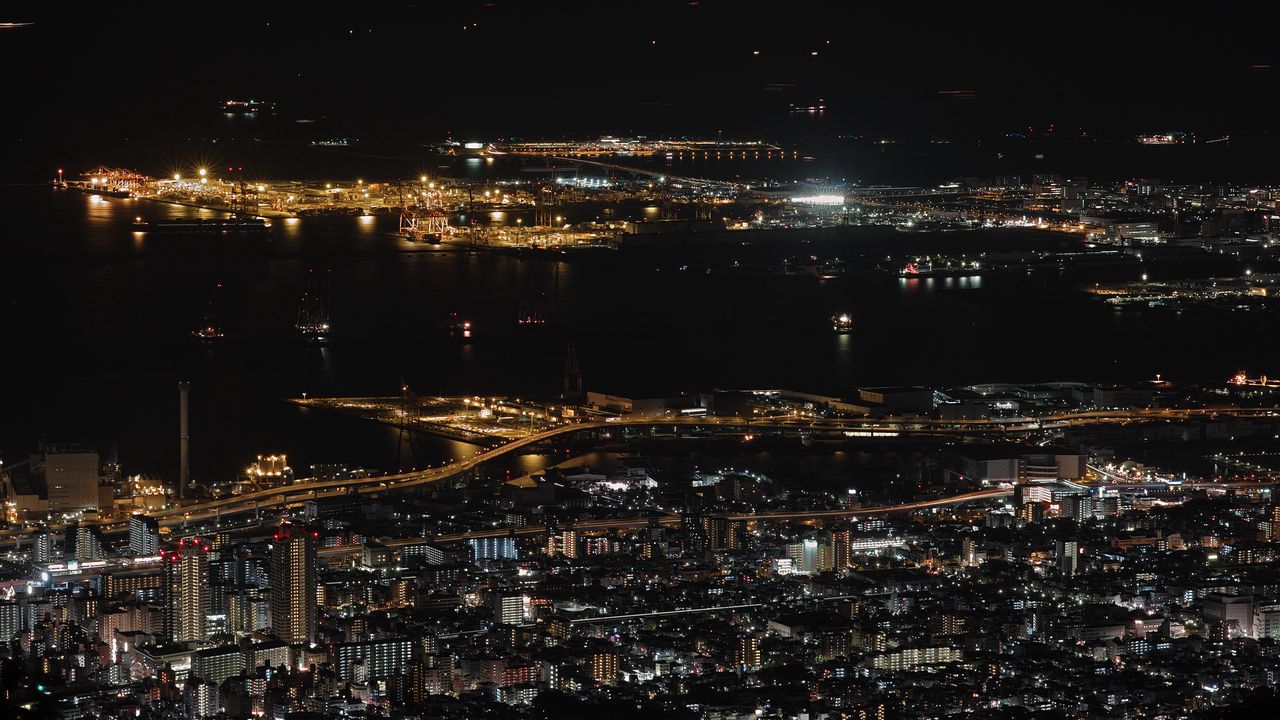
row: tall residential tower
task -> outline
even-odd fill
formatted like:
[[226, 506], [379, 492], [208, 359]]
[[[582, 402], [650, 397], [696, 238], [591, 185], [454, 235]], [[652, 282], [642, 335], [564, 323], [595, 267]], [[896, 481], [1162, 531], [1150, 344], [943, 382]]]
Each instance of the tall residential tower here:
[[314, 644], [316, 638], [317, 604], [316, 552], [319, 541], [319, 531], [312, 528], [285, 521], [280, 524], [274, 536], [271, 561], [271, 598], [270, 602], [272, 630], [275, 635], [286, 642]]

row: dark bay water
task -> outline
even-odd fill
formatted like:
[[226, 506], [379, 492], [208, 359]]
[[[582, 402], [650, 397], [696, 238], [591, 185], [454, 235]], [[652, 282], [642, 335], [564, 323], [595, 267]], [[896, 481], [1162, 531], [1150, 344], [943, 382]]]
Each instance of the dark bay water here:
[[[396, 430], [296, 408], [281, 400], [295, 395], [392, 395], [406, 381], [416, 392], [554, 395], [561, 391], [566, 348], [573, 337], [587, 387], [624, 394], [776, 386], [839, 394], [863, 385], [914, 383], [937, 385], [1004, 380], [1138, 380], [1160, 373], [1178, 380], [1221, 380], [1238, 369], [1275, 373], [1280, 348], [1274, 319], [1263, 315], [1149, 310], [1122, 313], [1087, 299], [1079, 291], [1091, 278], [1045, 273], [923, 280], [859, 276], [832, 279], [755, 275], [700, 269], [707, 260], [748, 262], [783, 255], [906, 252], [915, 249], [1058, 244], [1044, 236], [989, 232], [903, 235], [886, 229], [857, 228], [815, 244], [781, 236], [751, 247], [697, 247], [683, 256], [667, 251], [604, 253], [560, 260], [430, 249], [388, 236], [392, 224], [351, 219], [281, 223], [273, 242], [258, 248], [217, 237], [135, 235], [132, 218], [194, 217], [208, 212], [134, 200], [104, 199], [33, 187], [0, 189], [6, 227], [0, 246], [0, 326], [5, 363], [0, 382], [0, 449], [11, 463], [33, 449], [39, 436], [88, 441], [106, 450], [116, 442], [125, 471], [173, 476], [177, 460], [176, 385], [180, 378], [192, 382], [192, 464], [197, 479], [239, 472], [257, 453], [287, 452], [294, 467], [336, 461], [387, 469], [396, 460]], [[327, 275], [333, 342], [320, 346], [299, 342], [293, 329], [300, 296], [314, 272]], [[204, 347], [189, 338], [217, 284], [221, 283], [226, 341]], [[514, 322], [522, 298], [545, 292], [552, 328], [533, 334], [520, 333]], [[453, 311], [476, 323], [476, 338], [465, 345], [440, 335], [436, 326]], [[466, 445], [424, 438], [415, 465], [471, 452]], [[848, 309], [858, 324], [852, 335], [830, 334], [829, 315]], [[1186, 269], [1151, 266], [1153, 279]]]

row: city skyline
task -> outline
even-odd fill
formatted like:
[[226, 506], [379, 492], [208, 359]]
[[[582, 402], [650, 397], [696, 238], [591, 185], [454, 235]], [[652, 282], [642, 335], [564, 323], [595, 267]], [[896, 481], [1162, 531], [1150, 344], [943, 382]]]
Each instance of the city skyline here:
[[0, 190], [0, 319], [7, 365], [0, 387], [0, 705], [14, 718], [193, 720], [675, 718], [691, 720], [1180, 719], [1263, 716], [1280, 689], [1280, 334], [1280, 154], [1270, 8], [1046, 7], [756, 6], [699, 0], [641, 4], [468, 2], [350, 7], [15, 7], [0, 19], [0, 61], [12, 68]]
[[[516, 3], [455, 3], [442, 6], [397, 5], [310, 15], [233, 7], [192, 24], [182, 10], [153, 8], [147, 13], [116, 14], [88, 10], [77, 17], [46, 17], [40, 9], [10, 11], [31, 23], [5, 31], [0, 47], [11, 63], [24, 54], [42, 54], [51, 67], [87, 67], [116, 48], [138, 48], [140, 55], [107, 63], [145, 65], [125, 93], [109, 84], [59, 96], [35, 74], [16, 78], [11, 91], [19, 106], [54, 110], [12, 118], [24, 143], [48, 140], [45, 131], [73, 125], [81, 136], [156, 141], [174, 138], [146, 118], [179, 107], [191, 127], [210, 132], [187, 110], [233, 98], [260, 97], [297, 119], [330, 118], [341, 131], [427, 141], [454, 132], [486, 139], [508, 136], [561, 136], [586, 132], [755, 134], [783, 130], [788, 106], [828, 105], [823, 134], [905, 132], [983, 135], [1054, 127], [1059, 134], [1188, 130], [1219, 134], [1271, 130], [1261, 117], [1275, 91], [1274, 50], [1266, 41], [1265, 22], [1225, 21], [1236, 41], [1220, 43], [1192, 17], [1084, 5], [1068, 14], [1106, 18], [1098, 28], [1066, 21], [1029, 24], [1016, 12], [975, 17], [964, 8], [940, 8], [921, 14], [880, 5], [850, 19], [835, 6], [820, 5], [760, 13], [736, 12], [728, 3], [680, 3], [619, 7], [615, 18], [588, 4], [533, 6]], [[506, 102], [529, 109], [515, 118], [499, 113]], [[1182, 41], [1188, 51], [1172, 52], [1170, 44]], [[1245, 101], [1223, 103], [1223, 93]], [[708, 84], [726, 89], [708, 96]], [[334, 91], [350, 99], [332, 103]]]

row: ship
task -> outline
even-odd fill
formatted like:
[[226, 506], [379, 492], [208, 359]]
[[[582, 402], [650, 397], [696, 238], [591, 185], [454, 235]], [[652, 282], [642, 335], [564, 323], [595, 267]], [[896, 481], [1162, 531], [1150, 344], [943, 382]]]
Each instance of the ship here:
[[295, 329], [306, 340], [320, 342], [326, 339], [331, 330], [330, 319], [326, 302], [327, 274], [321, 276], [310, 270], [308, 276], [307, 285], [299, 301], [298, 311]]
[[531, 297], [527, 295], [521, 298], [516, 322], [518, 326], [528, 328], [546, 326], [546, 300], [545, 293], [539, 293]]
[[357, 217], [365, 214], [365, 209], [360, 207], [346, 206], [322, 206], [324, 207], [301, 208], [296, 211], [295, 215], [300, 218], [350, 217]]
[[133, 196], [130, 190], [125, 189], [109, 188], [105, 185], [99, 186], [66, 183], [62, 187], [68, 190], [102, 197], [129, 198]]
[[840, 333], [848, 333], [852, 331], [853, 327], [853, 319], [851, 314], [844, 312], [833, 315], [831, 319], [834, 332]]
[[220, 341], [224, 336], [224, 332], [221, 317], [221, 298], [222, 286], [219, 282], [215, 288], [214, 294], [210, 299], [200, 323], [192, 333], [193, 337], [203, 343], [212, 343]]
[[980, 265], [977, 261], [966, 265], [967, 261], [963, 261], [958, 265], [935, 265], [930, 262], [923, 265], [916, 261], [910, 261], [895, 273], [899, 278], [961, 277], [979, 275]]
[[222, 104], [222, 110], [226, 113], [242, 113], [251, 114], [266, 111], [270, 112], [275, 110], [275, 103], [272, 102], [254, 99], [243, 100], [237, 99], [227, 99]]
[[152, 222], [139, 219], [132, 224], [135, 231], [168, 234], [206, 234], [210, 233], [235, 234], [264, 234], [270, 232], [271, 223], [264, 218], [250, 218], [198, 219], [171, 220]]
[[473, 336], [474, 330], [473, 325], [471, 321], [460, 318], [459, 314], [455, 311], [450, 313], [449, 318], [440, 324], [440, 330], [450, 337], [466, 340], [470, 340]]

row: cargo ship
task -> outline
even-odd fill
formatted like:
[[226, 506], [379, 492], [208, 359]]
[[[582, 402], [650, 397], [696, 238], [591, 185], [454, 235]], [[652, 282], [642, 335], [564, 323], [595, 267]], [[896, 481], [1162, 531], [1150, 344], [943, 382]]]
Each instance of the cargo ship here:
[[203, 343], [214, 343], [220, 341], [224, 336], [224, 332], [221, 317], [221, 300], [222, 286], [219, 282], [215, 288], [214, 293], [209, 301], [199, 326], [192, 333], [193, 337]]
[[325, 207], [305, 208], [298, 209], [295, 214], [300, 218], [350, 217], [357, 217], [365, 214], [365, 209], [360, 207], [340, 206]]
[[452, 312], [447, 320], [441, 323], [439, 329], [450, 337], [465, 340], [470, 340], [473, 336], [473, 324], [468, 320], [464, 320], [460, 318], [457, 312]]
[[329, 319], [321, 298], [306, 291], [299, 301], [298, 317], [294, 327], [303, 338], [312, 341], [322, 341], [328, 336], [330, 329]]
[[516, 320], [517, 326], [526, 328], [541, 327], [546, 325], [546, 298], [545, 293], [539, 293], [535, 296], [527, 295], [521, 298]]
[[218, 219], [188, 219], [151, 222], [138, 219], [133, 224], [134, 230], [143, 232], [173, 234], [228, 233], [263, 234], [270, 232], [271, 223], [263, 218], [234, 218]]
[[837, 313], [831, 317], [833, 329], [836, 333], [847, 333], [852, 331], [853, 327], [853, 319], [850, 313]]
[[226, 113], [244, 113], [251, 114], [265, 111], [269, 112], [275, 110], [275, 103], [267, 101], [252, 99], [245, 100], [229, 99], [222, 102], [222, 110]]
[[325, 298], [328, 290], [328, 273], [318, 275], [312, 269], [308, 274], [306, 287], [300, 300], [295, 328], [304, 339], [314, 342], [323, 342], [328, 336], [331, 330], [329, 312]]
[[76, 192], [104, 197], [127, 198], [133, 197], [131, 191], [123, 189], [110, 189], [105, 186], [99, 187], [91, 185], [87, 185], [66, 183], [60, 187]]

